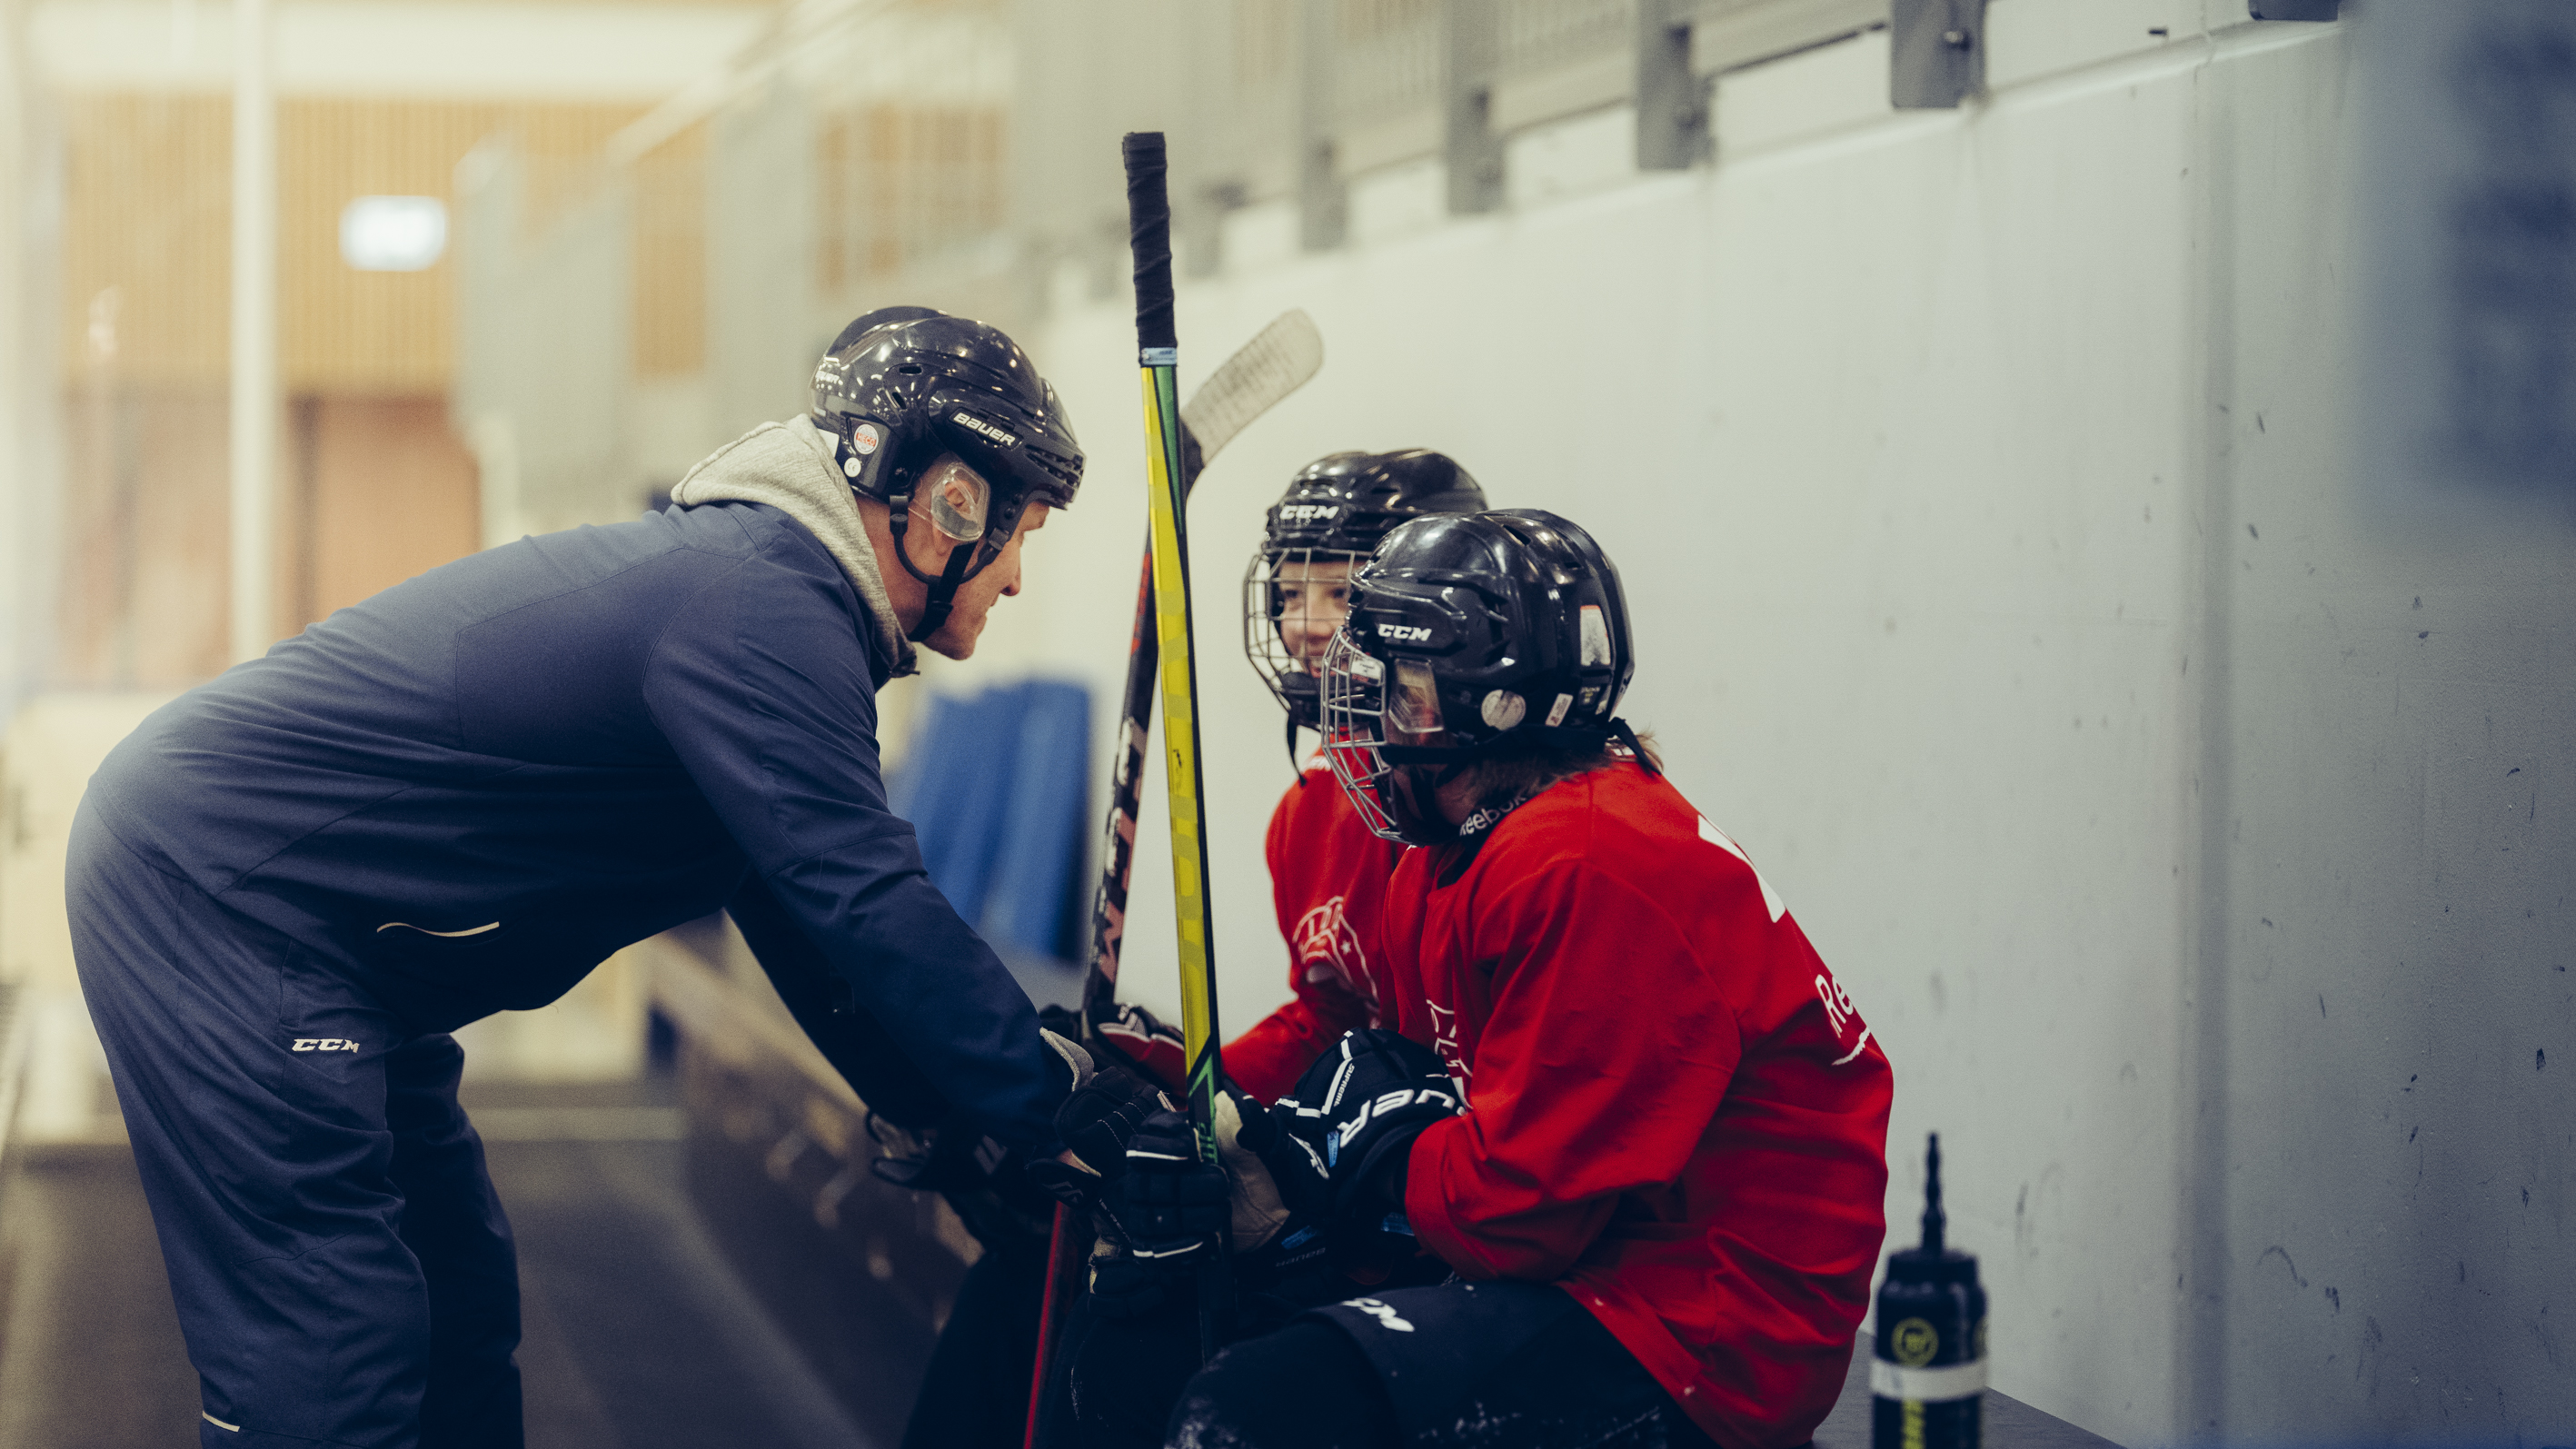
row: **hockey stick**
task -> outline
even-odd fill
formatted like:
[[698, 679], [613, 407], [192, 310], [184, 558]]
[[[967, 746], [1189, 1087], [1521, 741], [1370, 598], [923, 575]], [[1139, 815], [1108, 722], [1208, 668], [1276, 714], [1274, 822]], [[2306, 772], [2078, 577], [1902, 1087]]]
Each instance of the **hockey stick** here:
[[[1122, 749], [1114, 764], [1099, 886], [1095, 902], [1093, 941], [1081, 998], [1085, 1032], [1095, 1031], [1114, 1000], [1160, 649], [1154, 630], [1153, 551], [1150, 536], [1144, 549], [1121, 717]], [[1291, 309], [1272, 321], [1215, 371], [1181, 411], [1184, 446], [1184, 500], [1203, 469], [1242, 429], [1313, 377], [1323, 363], [1323, 342], [1317, 327], [1302, 309]]]
[[[1095, 1038], [1114, 1005], [1160, 651], [1155, 629], [1154, 560], [1150, 531], [1143, 552], [1126, 681], [1121, 694], [1120, 749], [1114, 763], [1090, 956], [1081, 997], [1081, 1030]], [[1324, 361], [1321, 333], [1303, 309], [1290, 309], [1269, 323], [1215, 371], [1182, 409], [1184, 497], [1194, 488], [1200, 472], [1242, 429], [1314, 377]], [[1034, 1449], [1049, 1365], [1084, 1264], [1073, 1215], [1059, 1205], [1050, 1244], [1024, 1444]]]
[[[1205, 820], [1185, 518], [1183, 451], [1176, 382], [1178, 348], [1174, 321], [1164, 137], [1160, 132], [1138, 132], [1123, 138], [1137, 309], [1138, 354], [1144, 403], [1157, 628], [1163, 659], [1161, 692], [1185, 1056], [1187, 1062], [1186, 1109], [1203, 1163], [1220, 1167], [1213, 1109], [1222, 1085], [1211, 902], [1208, 895]], [[1199, 1268], [1199, 1338], [1202, 1362], [1215, 1354], [1231, 1314], [1231, 1269], [1221, 1240], [1210, 1245]]]

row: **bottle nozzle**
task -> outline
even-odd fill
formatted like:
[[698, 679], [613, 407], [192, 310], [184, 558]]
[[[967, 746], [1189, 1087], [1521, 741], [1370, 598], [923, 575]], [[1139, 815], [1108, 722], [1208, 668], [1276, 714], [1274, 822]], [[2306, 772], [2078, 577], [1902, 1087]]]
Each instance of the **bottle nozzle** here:
[[1940, 1182], [1940, 1158], [1937, 1132], [1929, 1135], [1927, 1159], [1926, 1206], [1922, 1219], [1922, 1253], [1937, 1259], [1945, 1250], [1946, 1217], [1943, 1211]]

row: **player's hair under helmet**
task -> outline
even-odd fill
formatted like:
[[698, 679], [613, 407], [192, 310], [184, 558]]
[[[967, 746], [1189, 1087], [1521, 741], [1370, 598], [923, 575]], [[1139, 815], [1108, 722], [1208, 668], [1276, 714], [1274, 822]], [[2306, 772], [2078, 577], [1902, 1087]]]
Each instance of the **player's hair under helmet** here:
[[1324, 656], [1321, 711], [1326, 757], [1365, 823], [1381, 837], [1419, 845], [1443, 844], [1461, 833], [1432, 806], [1432, 793], [1479, 760], [1593, 752], [1617, 738], [1642, 762], [1648, 758], [1615, 710], [1634, 672], [1630, 627], [1618, 572], [1588, 533], [1564, 518], [1541, 510], [1514, 509], [1417, 520], [1393, 531], [1352, 581], [1351, 612]]
[[1325, 589], [1341, 588], [1392, 530], [1414, 519], [1436, 514], [1473, 512], [1487, 506], [1481, 487], [1455, 460], [1433, 450], [1409, 449], [1383, 453], [1337, 452], [1305, 465], [1267, 515], [1264, 537], [1244, 574], [1243, 609], [1246, 653], [1258, 674], [1286, 709], [1292, 754], [1296, 728], [1320, 729], [1319, 676], [1323, 646], [1334, 628], [1329, 620], [1310, 623], [1308, 613]]
[[[947, 619], [958, 587], [998, 559], [1031, 500], [1065, 508], [1078, 489], [1085, 460], [1059, 399], [1023, 350], [1000, 330], [975, 320], [907, 306], [878, 309], [856, 319], [839, 335], [816, 368], [811, 422], [836, 443], [836, 459], [854, 492], [886, 504], [897, 555], [906, 570], [930, 586], [928, 608], [910, 637], [925, 640]], [[949, 545], [947, 564], [935, 575], [917, 566], [903, 545], [918, 498], [930, 524]], [[965, 468], [930, 466], [951, 453]]]

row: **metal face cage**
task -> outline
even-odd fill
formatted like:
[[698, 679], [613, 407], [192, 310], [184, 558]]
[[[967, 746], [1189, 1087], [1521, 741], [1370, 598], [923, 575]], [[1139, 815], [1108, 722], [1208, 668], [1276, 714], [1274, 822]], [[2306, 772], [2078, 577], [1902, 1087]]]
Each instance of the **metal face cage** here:
[[1244, 576], [1242, 602], [1246, 657], [1297, 726], [1323, 729], [1316, 704], [1325, 656], [1349, 609], [1349, 579], [1368, 555], [1349, 551], [1265, 546], [1253, 554]]
[[1384, 805], [1381, 793], [1392, 773], [1379, 747], [1385, 742], [1384, 697], [1385, 665], [1359, 648], [1345, 631], [1335, 632], [1321, 662], [1320, 715], [1324, 756], [1364, 825], [1380, 838], [1401, 842], [1405, 838]]

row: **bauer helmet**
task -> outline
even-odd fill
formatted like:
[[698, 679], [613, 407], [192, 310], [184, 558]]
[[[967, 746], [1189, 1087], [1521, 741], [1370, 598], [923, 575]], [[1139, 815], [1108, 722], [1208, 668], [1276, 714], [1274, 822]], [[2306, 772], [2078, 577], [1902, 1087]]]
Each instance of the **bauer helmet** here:
[[1474, 479], [1450, 457], [1430, 450], [1410, 449], [1384, 453], [1341, 452], [1324, 456], [1301, 469], [1267, 515], [1264, 539], [1247, 567], [1242, 594], [1246, 652], [1256, 671], [1287, 711], [1291, 736], [1297, 727], [1320, 728], [1318, 679], [1324, 647], [1339, 621], [1338, 605], [1313, 609], [1323, 589], [1346, 589], [1349, 577], [1392, 530], [1416, 517], [1481, 510], [1487, 501]]
[[1645, 758], [1616, 708], [1634, 672], [1630, 628], [1618, 571], [1584, 529], [1546, 511], [1517, 509], [1414, 520], [1391, 533], [1353, 580], [1350, 613], [1324, 657], [1320, 684], [1325, 756], [1364, 821], [1381, 837], [1424, 846], [1457, 838], [1458, 830], [1426, 808], [1431, 792], [1477, 761], [1529, 750], [1592, 751], [1617, 738]]
[[[1077, 491], [1085, 461], [1060, 401], [1024, 351], [1003, 332], [984, 323], [919, 307], [890, 307], [864, 314], [846, 327], [816, 367], [811, 422], [835, 442], [835, 458], [854, 492], [887, 505], [898, 557], [906, 570], [930, 586], [928, 609], [910, 637], [923, 641], [947, 619], [958, 586], [997, 560], [1031, 501], [1065, 508]], [[951, 546], [946, 566], [936, 574], [923, 571], [903, 547], [918, 495], [929, 523]], [[951, 453], [965, 466], [928, 476], [931, 463]]]

